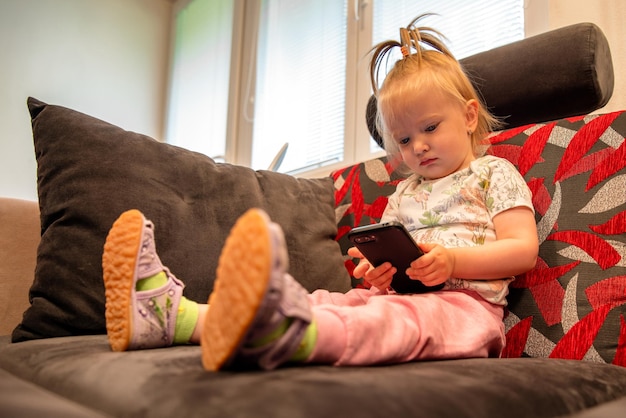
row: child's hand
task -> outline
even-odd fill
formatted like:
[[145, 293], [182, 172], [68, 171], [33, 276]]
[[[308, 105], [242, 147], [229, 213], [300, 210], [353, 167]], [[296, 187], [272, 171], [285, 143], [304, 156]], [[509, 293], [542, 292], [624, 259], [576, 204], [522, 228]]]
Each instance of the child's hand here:
[[388, 262], [384, 263], [377, 267], [373, 267], [371, 264], [356, 247], [353, 247], [348, 250], [348, 254], [353, 257], [360, 258], [358, 265], [354, 268], [353, 274], [355, 278], [362, 278], [375, 287], [380, 290], [384, 290], [389, 288], [393, 276], [398, 270]]
[[420, 243], [419, 245], [425, 254], [416, 260], [412, 262], [406, 273], [412, 279], [421, 281], [425, 286], [435, 286], [444, 283], [453, 273], [455, 265], [455, 260], [454, 253], [441, 245], [428, 243]]

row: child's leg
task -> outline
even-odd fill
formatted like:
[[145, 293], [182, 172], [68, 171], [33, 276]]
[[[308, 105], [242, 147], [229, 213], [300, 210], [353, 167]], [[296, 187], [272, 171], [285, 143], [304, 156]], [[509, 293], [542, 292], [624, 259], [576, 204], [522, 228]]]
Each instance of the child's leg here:
[[266, 214], [260, 210], [252, 209], [244, 214], [233, 227], [220, 256], [216, 282], [209, 300], [210, 307], [206, 316], [202, 338], [203, 363], [206, 370], [216, 370], [231, 366], [259, 366], [265, 369], [271, 369], [291, 360], [306, 359], [314, 344], [316, 331], [312, 318], [307, 291], [286, 272], [288, 260], [282, 231], [276, 224], [272, 224]]
[[162, 265], [155, 248], [153, 225], [138, 210], [131, 210], [124, 213], [116, 220], [107, 237], [102, 260], [106, 302], [106, 323], [109, 340], [112, 350], [118, 351], [169, 346], [174, 343], [184, 343], [199, 339], [197, 326], [199, 315], [206, 311], [206, 306], [201, 306], [182, 296], [183, 284]]
[[251, 210], [242, 216], [233, 228], [220, 257], [215, 287], [210, 299], [202, 337], [203, 365], [208, 370], [216, 370], [235, 365], [242, 366], [256, 365], [269, 370], [292, 360], [341, 365], [363, 365], [405, 362], [412, 360], [498, 356], [504, 345], [503, 308], [489, 304], [473, 292], [445, 291], [421, 295], [391, 295], [376, 291], [354, 290], [342, 295], [321, 290], [310, 295], [286, 272], [287, 256], [280, 227], [271, 223], [263, 211]]
[[198, 313], [197, 322], [190, 338], [189, 343], [196, 344], [200, 344], [201, 342], [202, 333], [204, 329], [204, 324], [207, 313], [209, 308], [208, 304], [202, 304], [198, 303]]
[[318, 327], [317, 343], [308, 361], [312, 363], [331, 363], [337, 365], [367, 365], [389, 363], [401, 363], [416, 360], [479, 357], [498, 357], [504, 346], [503, 308], [489, 303], [473, 292], [455, 291], [442, 291], [420, 295], [382, 295], [369, 297], [364, 305], [341, 306], [330, 304], [317, 305], [312, 308]]
[[344, 293], [338, 292], [333, 292], [323, 289], [318, 289], [310, 294], [309, 299], [312, 305], [320, 305], [329, 304], [343, 306], [358, 306], [366, 304], [371, 297], [389, 294], [386, 290], [379, 290], [374, 287], [369, 289], [359, 288], [354, 288], [349, 291]]

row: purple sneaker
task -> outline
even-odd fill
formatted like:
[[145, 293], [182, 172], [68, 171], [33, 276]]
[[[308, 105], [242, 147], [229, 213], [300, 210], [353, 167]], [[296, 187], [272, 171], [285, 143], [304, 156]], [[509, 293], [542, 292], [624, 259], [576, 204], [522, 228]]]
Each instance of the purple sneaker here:
[[[106, 300], [105, 311], [108, 340], [113, 351], [163, 347], [172, 345], [178, 309], [184, 285], [163, 266], [156, 252], [154, 240], [154, 226], [137, 210], [129, 210], [121, 215], [114, 223], [106, 239], [102, 261]], [[167, 283], [162, 287], [145, 291], [135, 291], [137, 281], [157, 274], [163, 271], [167, 274]]]
[[[288, 361], [297, 350], [312, 319], [307, 290], [287, 273], [288, 259], [283, 233], [277, 224], [271, 223], [266, 213], [258, 209], [251, 209], [241, 216], [232, 229], [221, 253], [214, 290], [209, 299], [209, 306], [202, 335], [202, 358], [205, 369], [214, 371], [233, 366], [256, 366], [265, 369], [273, 369]], [[280, 335], [276, 330], [286, 326], [286, 331]], [[259, 346], [259, 341], [269, 341]]]

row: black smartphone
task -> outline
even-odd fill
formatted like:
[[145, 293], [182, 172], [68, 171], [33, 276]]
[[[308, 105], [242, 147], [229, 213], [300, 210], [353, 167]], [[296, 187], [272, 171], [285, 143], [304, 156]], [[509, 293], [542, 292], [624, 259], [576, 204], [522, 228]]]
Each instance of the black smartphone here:
[[441, 289], [443, 284], [430, 287], [417, 280], [412, 279], [406, 275], [406, 271], [412, 262], [424, 254], [403, 225], [398, 222], [388, 222], [356, 227], [347, 234], [349, 239], [361, 252], [369, 262], [376, 266], [389, 261], [397, 270], [393, 277], [391, 284], [392, 289], [398, 293], [424, 293]]

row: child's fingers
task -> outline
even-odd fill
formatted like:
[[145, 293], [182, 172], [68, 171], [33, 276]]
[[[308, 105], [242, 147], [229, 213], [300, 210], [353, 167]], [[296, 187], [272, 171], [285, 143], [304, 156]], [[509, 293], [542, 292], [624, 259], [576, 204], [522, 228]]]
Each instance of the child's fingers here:
[[366, 260], [362, 259], [355, 268], [352, 273], [355, 278], [363, 278], [365, 275], [372, 267]]
[[397, 272], [397, 269], [387, 262], [382, 264], [375, 268], [371, 269], [366, 273], [365, 278], [368, 282], [379, 289], [383, 289], [387, 288], [390, 284], [394, 274]]
[[431, 250], [437, 246], [437, 244], [431, 243], [425, 243], [421, 242], [417, 244], [421, 250], [426, 253], [430, 252]]
[[355, 258], [364, 258], [363, 254], [361, 253], [359, 249], [355, 247], [352, 247], [348, 249], [348, 255], [349, 255]]

